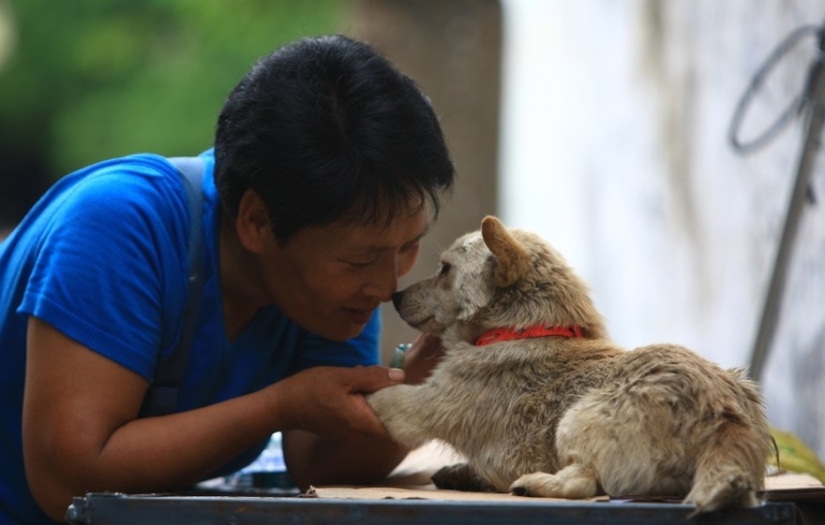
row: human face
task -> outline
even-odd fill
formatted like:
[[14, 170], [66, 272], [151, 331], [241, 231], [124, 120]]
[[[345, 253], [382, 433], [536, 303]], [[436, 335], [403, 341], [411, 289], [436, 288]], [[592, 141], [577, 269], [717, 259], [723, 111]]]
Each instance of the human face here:
[[418, 256], [420, 241], [427, 231], [430, 223], [429, 208], [425, 206], [410, 212], [400, 214], [388, 225], [343, 224], [339, 222], [303, 230], [291, 237], [284, 245], [279, 245], [272, 237], [261, 255], [262, 281], [268, 296], [289, 317], [306, 330], [333, 340], [344, 340], [359, 335], [380, 304], [390, 300], [397, 287], [398, 279], [411, 270]]

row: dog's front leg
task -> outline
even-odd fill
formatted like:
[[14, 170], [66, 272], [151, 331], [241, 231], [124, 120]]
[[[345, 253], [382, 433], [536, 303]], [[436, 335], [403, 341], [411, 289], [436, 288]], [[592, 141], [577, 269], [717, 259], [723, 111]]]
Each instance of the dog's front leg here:
[[431, 478], [434, 484], [440, 489], [444, 489], [475, 492], [497, 492], [496, 488], [491, 484], [482, 478], [468, 463], [460, 463], [443, 467], [436, 472]]
[[415, 386], [403, 384], [385, 388], [374, 393], [367, 395], [367, 401], [372, 407], [395, 441], [410, 448], [416, 448], [434, 437], [428, 433], [423, 411], [427, 406], [421, 401], [424, 385]]

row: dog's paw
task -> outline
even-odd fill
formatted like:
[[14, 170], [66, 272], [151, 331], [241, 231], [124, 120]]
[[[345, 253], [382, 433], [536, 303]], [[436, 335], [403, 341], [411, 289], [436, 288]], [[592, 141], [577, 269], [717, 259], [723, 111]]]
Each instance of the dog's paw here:
[[432, 438], [428, 435], [423, 412], [420, 407], [424, 405], [418, 402], [416, 397], [417, 387], [403, 384], [387, 387], [365, 396], [368, 403], [396, 442], [412, 449], [420, 446]]
[[758, 501], [755, 495], [756, 482], [745, 473], [730, 469], [722, 471], [711, 477], [703, 477], [692, 489], [683, 502], [695, 505], [696, 509], [690, 516], [715, 511], [724, 507], [733, 506], [752, 507], [757, 505]]
[[511, 484], [510, 489], [510, 493], [517, 496], [534, 497], [561, 497], [562, 486], [554, 475], [540, 472], [523, 475]]
[[466, 463], [461, 463], [443, 467], [436, 472], [431, 478], [433, 482], [439, 489], [454, 490], [472, 492], [495, 492], [494, 487], [488, 483], [476, 473], [470, 465]]
[[523, 475], [511, 484], [510, 489], [511, 494], [520, 496], [574, 499], [581, 499], [593, 497], [598, 494], [598, 482], [587, 470], [574, 465], [565, 468], [555, 474], [539, 472]]

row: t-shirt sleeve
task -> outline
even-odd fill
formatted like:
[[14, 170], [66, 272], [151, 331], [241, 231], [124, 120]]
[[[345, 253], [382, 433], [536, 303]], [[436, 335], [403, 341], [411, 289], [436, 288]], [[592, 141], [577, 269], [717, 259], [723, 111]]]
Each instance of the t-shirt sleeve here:
[[379, 344], [381, 328], [381, 312], [379, 307], [375, 312], [360, 335], [354, 338], [341, 342], [330, 341], [314, 334], [307, 334], [301, 343], [292, 367], [291, 374], [314, 366], [340, 366], [351, 367], [359, 365], [366, 366], [380, 364], [380, 353]]
[[19, 312], [40, 318], [74, 340], [147, 378], [151, 377], [164, 338], [164, 294], [182, 292], [178, 288], [184, 287], [187, 216], [181, 216], [185, 203], [182, 187], [178, 192], [162, 177], [130, 172], [123, 167], [89, 176], [56, 202], [45, 227]]

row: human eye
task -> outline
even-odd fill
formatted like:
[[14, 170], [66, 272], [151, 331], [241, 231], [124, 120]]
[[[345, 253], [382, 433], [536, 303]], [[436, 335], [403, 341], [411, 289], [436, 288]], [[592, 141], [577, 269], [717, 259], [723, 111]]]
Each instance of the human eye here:
[[366, 268], [370, 266], [375, 262], [373, 261], [366, 261], [362, 262], [352, 261], [347, 261], [348, 265], [354, 268]]
[[366, 268], [372, 265], [377, 261], [378, 257], [354, 257], [352, 258], [345, 259], [342, 261], [349, 266], [355, 268]]
[[420, 244], [420, 241], [416, 240], [416, 241], [403, 245], [400, 250], [400, 253], [408, 253], [414, 251], [418, 249]]

